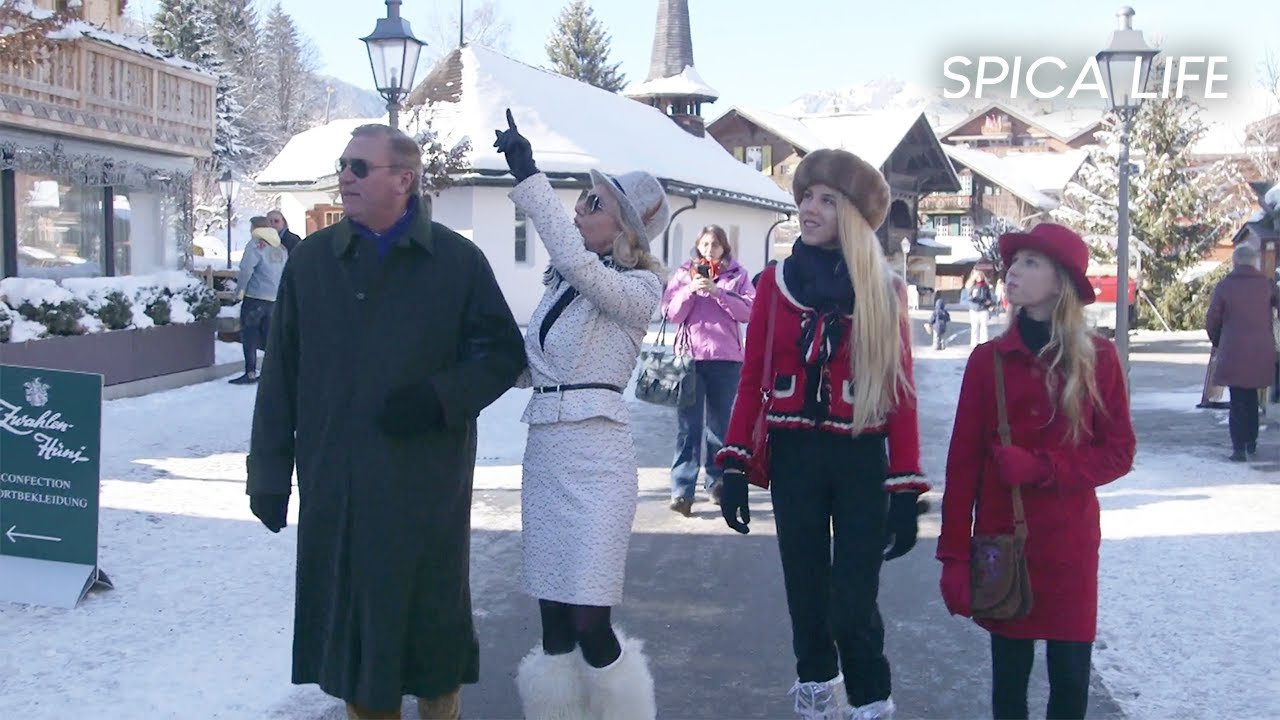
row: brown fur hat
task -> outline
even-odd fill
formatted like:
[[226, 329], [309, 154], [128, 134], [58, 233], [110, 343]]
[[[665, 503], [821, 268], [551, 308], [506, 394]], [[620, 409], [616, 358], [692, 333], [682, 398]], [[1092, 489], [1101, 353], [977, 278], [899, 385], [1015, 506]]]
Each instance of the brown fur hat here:
[[793, 182], [793, 192], [796, 204], [800, 203], [805, 191], [812, 185], [824, 184], [840, 192], [853, 203], [873, 229], [878, 229], [886, 219], [890, 202], [890, 188], [883, 176], [876, 168], [848, 151], [837, 149], [820, 149], [811, 152], [804, 157], [795, 170]]

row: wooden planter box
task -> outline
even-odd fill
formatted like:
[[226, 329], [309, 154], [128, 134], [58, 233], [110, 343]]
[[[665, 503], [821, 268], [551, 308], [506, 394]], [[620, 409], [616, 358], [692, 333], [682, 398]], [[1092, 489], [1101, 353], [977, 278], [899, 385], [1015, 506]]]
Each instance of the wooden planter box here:
[[103, 374], [105, 385], [112, 385], [212, 366], [214, 362], [216, 319], [193, 323], [165, 325], [151, 328], [102, 332], [77, 336], [51, 337], [19, 343], [0, 343], [0, 363], [14, 365]]

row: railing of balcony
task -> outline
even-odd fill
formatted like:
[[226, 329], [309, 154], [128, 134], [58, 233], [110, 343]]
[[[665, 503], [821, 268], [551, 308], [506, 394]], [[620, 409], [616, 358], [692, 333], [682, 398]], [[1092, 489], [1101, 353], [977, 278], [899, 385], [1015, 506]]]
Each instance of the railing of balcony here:
[[186, 155], [207, 156], [212, 150], [215, 127], [215, 79], [89, 37], [58, 43], [43, 63], [21, 67], [0, 59], [0, 101], [7, 95], [10, 101], [0, 106], [10, 120], [48, 130], [51, 122], [85, 129], [86, 134], [98, 136], [105, 131], [117, 142], [171, 151], [181, 149]]

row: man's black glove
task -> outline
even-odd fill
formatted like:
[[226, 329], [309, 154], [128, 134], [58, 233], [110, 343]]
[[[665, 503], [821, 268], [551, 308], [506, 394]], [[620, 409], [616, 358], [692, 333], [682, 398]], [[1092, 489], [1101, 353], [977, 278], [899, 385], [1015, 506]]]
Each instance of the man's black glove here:
[[391, 391], [385, 401], [382, 409], [376, 418], [377, 425], [386, 435], [394, 437], [407, 437], [442, 428], [444, 424], [443, 407], [433, 385], [428, 380], [417, 384], [401, 386]]
[[910, 490], [891, 493], [886, 524], [886, 535], [885, 544], [888, 549], [883, 557], [887, 561], [903, 556], [916, 544], [918, 529], [918, 516], [928, 511], [928, 502], [920, 499], [918, 493]]
[[287, 526], [287, 513], [290, 495], [286, 494], [252, 494], [250, 498], [250, 509], [254, 516], [258, 518], [267, 529], [274, 533], [278, 533], [282, 529]]
[[728, 526], [742, 534], [749, 533], [750, 512], [748, 502], [748, 487], [747, 478], [742, 469], [734, 467], [726, 467], [721, 482], [721, 491], [720, 504], [722, 515]]
[[504, 154], [511, 173], [518, 183], [539, 172], [533, 159], [531, 145], [527, 139], [519, 134], [510, 109], [506, 109], [506, 116], [508, 123], [508, 129], [504, 131], [495, 130], [496, 139], [494, 145], [498, 152]]

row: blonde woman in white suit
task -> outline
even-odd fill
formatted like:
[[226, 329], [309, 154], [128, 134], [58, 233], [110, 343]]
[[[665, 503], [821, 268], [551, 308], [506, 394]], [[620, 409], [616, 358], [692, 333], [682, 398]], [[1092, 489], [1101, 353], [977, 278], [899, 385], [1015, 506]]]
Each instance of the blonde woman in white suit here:
[[531, 317], [526, 336], [527, 373], [521, 379], [535, 390], [522, 420], [530, 424], [522, 478], [523, 590], [539, 600], [543, 640], [519, 665], [517, 680], [526, 719], [607, 718], [614, 720], [651, 720], [656, 714], [652, 677], [639, 641], [624, 637], [611, 626], [611, 609], [621, 602], [628, 543], [638, 500], [638, 476], [632, 435], [622, 393], [630, 378], [664, 286], [663, 268], [649, 252], [649, 242], [664, 230], [670, 216], [664, 189], [652, 175], [641, 171], [612, 176], [592, 170], [592, 187], [578, 202], [570, 218], [545, 175], [537, 171], [529, 142], [519, 134], [508, 110], [508, 129], [497, 132], [496, 148], [504, 154], [517, 184], [509, 196], [533, 223], [550, 257], [544, 296]]

